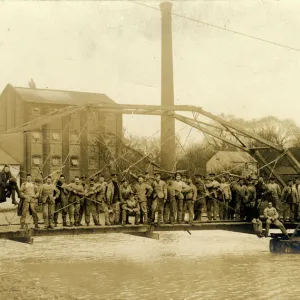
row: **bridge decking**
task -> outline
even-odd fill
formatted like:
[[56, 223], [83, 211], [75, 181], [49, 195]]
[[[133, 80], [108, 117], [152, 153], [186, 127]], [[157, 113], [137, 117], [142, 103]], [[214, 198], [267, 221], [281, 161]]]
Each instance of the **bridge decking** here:
[[[20, 239], [20, 241], [29, 237], [42, 236], [58, 236], [92, 234], [101, 234], [118, 233], [133, 234], [147, 237], [158, 238], [158, 234], [151, 236], [151, 234], [155, 232], [168, 231], [188, 231], [188, 232], [200, 230], [222, 230], [243, 233], [254, 234], [252, 224], [248, 222], [230, 221], [215, 221], [213, 222], [204, 222], [194, 223], [193, 225], [187, 224], [173, 224], [175, 225], [166, 224], [158, 226], [156, 225], [127, 225], [123, 226], [119, 225], [109, 226], [91, 226], [69, 227], [64, 227], [60, 226], [51, 230], [47, 229], [43, 229], [41, 224], [41, 229], [30, 228], [27, 230], [21, 230], [19, 225], [0, 226], [0, 238], [16, 240]], [[287, 229], [295, 229], [298, 223], [286, 223], [285, 225]]]

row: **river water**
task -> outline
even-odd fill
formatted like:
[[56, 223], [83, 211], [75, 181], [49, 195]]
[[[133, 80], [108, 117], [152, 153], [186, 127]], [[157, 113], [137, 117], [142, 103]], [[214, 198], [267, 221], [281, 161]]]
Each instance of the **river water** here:
[[220, 231], [193, 231], [190, 236], [187, 232], [168, 232], [160, 233], [160, 240], [154, 240], [123, 234], [91, 235], [68, 237], [34, 237], [34, 245], [29, 245], [0, 239], [0, 300], [55, 299], [64, 300], [75, 299], [174, 299], [212, 299], [216, 300], [237, 299], [300, 299], [300, 255], [291, 254], [279, 255], [269, 253], [268, 245], [269, 239], [260, 239], [251, 235]]

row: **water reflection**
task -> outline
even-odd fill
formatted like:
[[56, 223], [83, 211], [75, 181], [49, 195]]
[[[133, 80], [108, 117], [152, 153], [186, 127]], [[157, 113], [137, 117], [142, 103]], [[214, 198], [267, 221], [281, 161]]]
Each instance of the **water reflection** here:
[[260, 299], [297, 299], [299, 294], [298, 284], [300, 277], [298, 270], [300, 256], [294, 255], [274, 255], [269, 253], [267, 240], [244, 234], [216, 231], [193, 232], [190, 236], [187, 232], [176, 233], [170, 232], [160, 233], [160, 240], [152, 240], [124, 234], [94, 235], [67, 237], [36, 237], [34, 245], [26, 245], [8, 241], [0, 240], [0, 276], [6, 278], [6, 286], [12, 285], [17, 289], [15, 294], [22, 291], [17, 299], [27, 299], [28, 295], [16, 282], [22, 279], [24, 285], [33, 287], [36, 293], [50, 299], [181, 299], [247, 299], [251, 298]]

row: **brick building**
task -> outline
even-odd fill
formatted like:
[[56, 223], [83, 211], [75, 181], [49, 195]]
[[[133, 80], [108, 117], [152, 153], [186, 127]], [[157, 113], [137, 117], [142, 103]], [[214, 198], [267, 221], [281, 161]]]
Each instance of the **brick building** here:
[[29, 172], [35, 177], [39, 177], [39, 168], [44, 175], [51, 174], [64, 165], [63, 172], [69, 181], [75, 176], [90, 175], [96, 172], [107, 164], [95, 150], [94, 141], [100, 135], [110, 148], [109, 152], [114, 153], [118, 151], [118, 139], [110, 137], [122, 137], [122, 114], [104, 113], [95, 109], [91, 110], [83, 109], [74, 113], [65, 115], [59, 119], [51, 120], [49, 113], [69, 107], [88, 104], [107, 104], [115, 102], [104, 94], [100, 94], [42, 89], [21, 88], [7, 85], [0, 97], [0, 134], [43, 116], [49, 120], [46, 124], [29, 132], [22, 132], [0, 137], [0, 147], [21, 163], [21, 172]]

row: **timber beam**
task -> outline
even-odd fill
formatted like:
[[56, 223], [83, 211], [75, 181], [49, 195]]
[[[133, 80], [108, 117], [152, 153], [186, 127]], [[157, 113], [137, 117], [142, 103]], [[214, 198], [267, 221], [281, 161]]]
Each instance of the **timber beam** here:
[[285, 149], [271, 142], [266, 140], [258, 135], [248, 131], [241, 127], [237, 125], [223, 119], [204, 110], [200, 107], [185, 105], [164, 106], [156, 105], [144, 105], [122, 104], [101, 104], [93, 106], [96, 108], [97, 107], [101, 109], [121, 109], [125, 113], [126, 110], [131, 111], [131, 113], [138, 113], [137, 110], [152, 111], [165, 111], [170, 112], [181, 111], [198, 113], [204, 116], [217, 122], [222, 125], [233, 129], [238, 132], [243, 134], [248, 137], [256, 140], [270, 147], [282, 152]]
[[191, 121], [190, 119], [180, 115], [176, 114], [174, 114], [174, 118], [195, 128], [207, 134], [225, 142], [246, 152], [250, 152], [248, 148], [229, 140], [220, 136], [214, 132], [198, 124], [194, 121]]
[[[266, 166], [266, 167], [270, 172], [270, 173], [272, 177], [272, 173], [280, 183], [285, 187], [286, 185], [285, 183], [279, 174], [272, 168], [262, 155], [259, 151], [255, 151], [254, 155], [262, 164]], [[275, 161], [274, 163], [276, 163]]]

